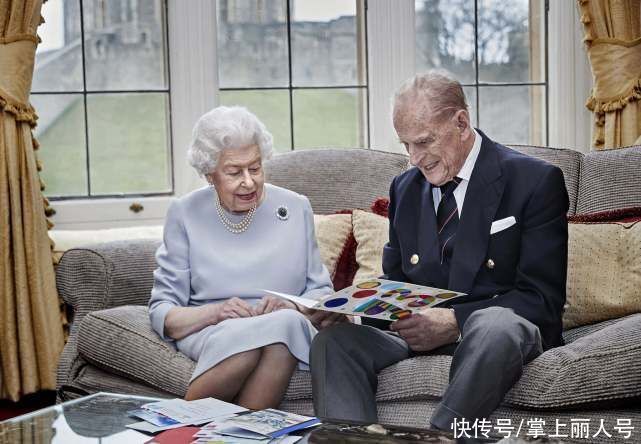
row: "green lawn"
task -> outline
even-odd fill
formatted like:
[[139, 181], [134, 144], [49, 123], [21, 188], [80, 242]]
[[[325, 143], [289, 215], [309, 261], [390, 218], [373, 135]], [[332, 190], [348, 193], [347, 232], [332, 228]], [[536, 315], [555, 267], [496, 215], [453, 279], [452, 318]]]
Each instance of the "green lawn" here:
[[[168, 151], [168, 133], [166, 121], [166, 97], [161, 94], [123, 94], [119, 95], [90, 95], [87, 100], [89, 149], [92, 194], [140, 193], [170, 190]], [[79, 97], [38, 137], [41, 147], [38, 154], [44, 165], [42, 176], [46, 184], [46, 195], [87, 195], [86, 164], [83, 100]]]
[[[87, 100], [89, 148], [92, 194], [143, 193], [169, 190], [168, 126], [166, 96], [162, 94], [114, 94], [110, 95], [90, 95]], [[310, 148], [334, 146], [355, 147], [361, 144], [358, 132], [359, 96], [346, 91], [334, 90], [299, 90], [294, 92], [294, 136], [296, 148]], [[87, 195], [85, 138], [83, 100], [79, 97], [38, 137], [41, 147], [38, 154], [44, 165], [42, 177], [47, 186], [45, 193], [49, 195]], [[289, 106], [288, 91], [222, 91], [220, 97], [221, 104], [245, 106], [262, 120], [274, 136], [275, 148], [279, 151], [291, 150]], [[174, 159], [176, 163], [185, 159]]]
[[[344, 90], [295, 90], [293, 96], [295, 149], [325, 147], [354, 147], [361, 146], [358, 129], [359, 99], [358, 94], [345, 91]], [[272, 91], [221, 91], [220, 102], [224, 105], [241, 105], [246, 107], [260, 118], [274, 137], [274, 146], [279, 151], [291, 151], [289, 104], [289, 95], [287, 91], [276, 90]]]

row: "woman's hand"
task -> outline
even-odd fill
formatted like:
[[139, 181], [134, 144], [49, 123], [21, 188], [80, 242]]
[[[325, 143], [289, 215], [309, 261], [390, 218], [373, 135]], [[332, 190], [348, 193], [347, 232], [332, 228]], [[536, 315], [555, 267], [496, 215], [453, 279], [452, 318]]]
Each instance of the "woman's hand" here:
[[292, 309], [300, 311], [298, 307], [294, 302], [275, 296], [268, 295], [263, 297], [255, 307], [254, 310], [256, 315], [266, 314], [275, 311], [283, 309]]
[[225, 301], [217, 304], [216, 303], [215, 323], [219, 323], [228, 319], [251, 317], [255, 315], [253, 308], [245, 301], [237, 297], [233, 297]]
[[346, 315], [340, 313], [332, 312], [321, 310], [317, 310], [307, 309], [305, 313], [314, 326], [319, 330], [324, 329], [338, 323], [347, 322], [351, 322]]

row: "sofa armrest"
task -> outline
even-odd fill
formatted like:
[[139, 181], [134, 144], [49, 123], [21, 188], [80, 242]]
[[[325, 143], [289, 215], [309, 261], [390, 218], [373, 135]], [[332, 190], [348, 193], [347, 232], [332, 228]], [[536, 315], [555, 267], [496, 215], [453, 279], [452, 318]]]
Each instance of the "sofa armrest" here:
[[72, 380], [75, 373], [81, 369], [83, 363], [77, 352], [77, 340], [79, 325], [89, 312], [126, 305], [146, 305], [149, 299], [153, 281], [153, 271], [156, 267], [154, 254], [160, 243], [158, 240], [132, 240], [112, 242], [68, 250], [61, 259], [56, 269], [56, 283], [59, 295], [72, 309], [70, 332], [69, 337], [59, 361], [57, 383], [58, 387]]
[[136, 240], [134, 241], [119, 241], [68, 250], [62, 257], [56, 269], [56, 279], [58, 291], [64, 302], [73, 307], [75, 316], [98, 310], [125, 305], [147, 305], [153, 283], [153, 271], [156, 267], [154, 255], [160, 243], [155, 240]]

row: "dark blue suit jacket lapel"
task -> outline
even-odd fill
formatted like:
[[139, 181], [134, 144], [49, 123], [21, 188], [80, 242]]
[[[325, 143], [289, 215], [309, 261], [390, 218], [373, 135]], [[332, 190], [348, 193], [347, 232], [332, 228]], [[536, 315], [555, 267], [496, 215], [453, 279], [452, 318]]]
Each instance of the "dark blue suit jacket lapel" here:
[[[440, 266], [439, 247], [438, 239], [436, 235], [437, 227], [436, 215], [434, 209], [434, 201], [432, 195], [432, 185], [425, 180], [421, 173], [419, 173], [420, 180], [418, 180], [420, 193], [420, 214], [418, 224], [418, 236], [419, 256], [423, 264], [422, 269], [433, 270]], [[428, 271], [427, 275], [432, 274]]]
[[418, 254], [420, 258], [420, 263], [418, 267], [412, 267], [407, 273], [411, 281], [425, 283], [430, 281], [431, 271], [438, 267], [438, 243], [436, 235], [436, 216], [434, 210], [431, 187], [419, 170], [415, 169], [406, 192], [408, 198], [402, 199], [397, 213], [405, 215], [400, 222], [399, 235], [404, 239], [410, 239], [410, 244], [416, 247], [404, 252], [408, 254]]
[[449, 289], [462, 292], [471, 293], [476, 275], [486, 256], [489, 241], [491, 224], [498, 209], [505, 186], [494, 143], [486, 137], [481, 131], [476, 130], [482, 137], [482, 144], [467, 188], [462, 212], [457, 230], [455, 247], [450, 268]]

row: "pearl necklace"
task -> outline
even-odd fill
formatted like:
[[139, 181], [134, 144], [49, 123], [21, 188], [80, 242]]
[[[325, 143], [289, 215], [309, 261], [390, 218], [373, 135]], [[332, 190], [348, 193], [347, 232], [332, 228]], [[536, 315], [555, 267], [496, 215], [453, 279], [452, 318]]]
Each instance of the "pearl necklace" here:
[[253, 219], [256, 209], [256, 205], [253, 205], [247, 213], [240, 222], [236, 223], [232, 222], [227, 216], [221, 204], [220, 199], [216, 190], [212, 187], [214, 191], [216, 207], [219, 218], [225, 228], [232, 233], [237, 234], [245, 232], [249, 227]]

